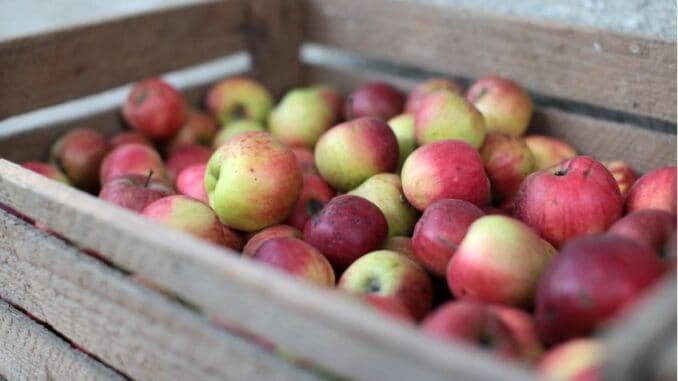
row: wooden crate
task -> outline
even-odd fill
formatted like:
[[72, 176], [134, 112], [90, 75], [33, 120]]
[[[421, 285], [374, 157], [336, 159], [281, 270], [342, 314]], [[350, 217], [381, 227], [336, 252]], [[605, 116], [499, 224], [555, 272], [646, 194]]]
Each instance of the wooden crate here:
[[[415, 327], [381, 318], [335, 291], [313, 287], [229, 254], [215, 246], [151, 222], [77, 190], [49, 180], [10, 163], [43, 158], [53, 139], [69, 129], [85, 125], [109, 134], [121, 128], [115, 103], [87, 111], [77, 106], [88, 102], [62, 107], [63, 116], [30, 126], [19, 116], [0, 123], [0, 201], [47, 226], [68, 240], [60, 240], [0, 209], [0, 293], [13, 304], [0, 303], [0, 374], [9, 379], [235, 379], [280, 380], [345, 379], [368, 380], [535, 380], [528, 369], [495, 359], [476, 349], [438, 342], [422, 335]], [[278, 95], [295, 85], [325, 81], [349, 90], [365, 79], [385, 79], [405, 89], [429, 75], [445, 75], [464, 81], [495, 72], [513, 78], [531, 91], [538, 105], [530, 131], [552, 134], [570, 141], [582, 151], [602, 159], [623, 158], [640, 172], [676, 161], [676, 42], [614, 32], [537, 22], [417, 2], [338, 0], [232, 0], [195, 4], [131, 16], [0, 43], [0, 119], [100, 92], [150, 76], [195, 65], [232, 54], [248, 53], [252, 65], [241, 69], [257, 77]], [[675, 276], [661, 283], [632, 313], [603, 334], [611, 348], [603, 371], [607, 380], [654, 380], [675, 378], [676, 296]], [[197, 103], [216, 76], [176, 76], [188, 100]], [[126, 272], [139, 274], [177, 296], [172, 298], [128, 279]], [[269, 351], [252, 340], [252, 335], [267, 338], [285, 351]], [[85, 255], [80, 248], [89, 248], [101, 254], [109, 264]], [[228, 322], [229, 330], [222, 329], [214, 322]]]

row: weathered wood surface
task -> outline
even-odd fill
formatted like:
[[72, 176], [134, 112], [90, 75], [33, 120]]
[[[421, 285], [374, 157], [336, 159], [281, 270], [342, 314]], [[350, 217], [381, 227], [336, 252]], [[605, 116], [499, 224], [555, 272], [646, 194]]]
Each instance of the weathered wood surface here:
[[422, 2], [396, 2], [389, 0], [374, 0], [366, 2], [359, 0], [306, 0], [306, 40], [360, 53], [369, 56], [470, 78], [498, 74], [512, 78], [529, 89], [544, 94], [593, 104], [607, 108], [676, 122], [676, 42], [629, 35], [618, 32], [532, 21]]
[[0, 376], [0, 381], [4, 377], [14, 380], [96, 380], [124, 381], [124, 377], [89, 356], [78, 350], [46, 328], [5, 302], [0, 299]]

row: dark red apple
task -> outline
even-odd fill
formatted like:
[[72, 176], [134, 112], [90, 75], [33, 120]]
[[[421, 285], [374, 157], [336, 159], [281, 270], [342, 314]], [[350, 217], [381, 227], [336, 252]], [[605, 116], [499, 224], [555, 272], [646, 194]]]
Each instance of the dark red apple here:
[[653, 248], [659, 253], [667, 242], [676, 231], [676, 216], [667, 211], [656, 209], [642, 209], [630, 213], [618, 220], [608, 231], [611, 234], [623, 236]]
[[362, 117], [374, 117], [386, 121], [395, 116], [403, 112], [404, 100], [403, 94], [398, 90], [389, 84], [382, 82], [371, 82], [363, 85], [356, 90], [347, 98], [344, 112], [347, 120]]
[[161, 181], [152, 178], [148, 175], [134, 174], [128, 174], [112, 179], [103, 186], [99, 194], [99, 198], [134, 211], [140, 212], [148, 205], [166, 196], [174, 194], [174, 191]]
[[665, 210], [676, 215], [676, 191], [677, 175], [676, 166], [666, 166], [668, 167], [659, 168], [645, 174], [634, 183], [628, 193], [625, 204], [625, 209], [627, 213], [637, 210], [644, 209], [660, 209]]
[[320, 176], [307, 174], [303, 176], [304, 180], [299, 198], [296, 203], [290, 215], [285, 223], [298, 229], [303, 230], [307, 221], [314, 215], [320, 211], [334, 196], [335, 192]]
[[54, 164], [63, 171], [74, 186], [87, 191], [93, 191], [97, 190], [99, 173], [102, 161], [110, 149], [107, 139], [103, 135], [97, 131], [89, 128], [78, 128], [70, 131], [55, 142], [50, 151], [50, 162]]

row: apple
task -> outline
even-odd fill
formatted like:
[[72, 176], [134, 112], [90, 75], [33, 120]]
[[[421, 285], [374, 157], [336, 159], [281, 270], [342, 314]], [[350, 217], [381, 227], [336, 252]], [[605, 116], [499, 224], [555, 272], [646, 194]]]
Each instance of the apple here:
[[388, 122], [388, 124], [394, 132], [399, 148], [399, 159], [398, 168], [401, 168], [406, 158], [416, 147], [414, 132], [414, 114], [405, 113], [392, 118]]
[[151, 148], [155, 149], [154, 143], [144, 135], [136, 131], [120, 131], [112, 136], [109, 140], [109, 145], [112, 150], [122, 145], [131, 143], [135, 143], [145, 145]]
[[288, 146], [304, 146], [312, 149], [321, 135], [334, 124], [336, 118], [329, 104], [318, 91], [310, 88], [298, 88], [288, 92], [270, 114], [268, 123], [270, 132]]
[[645, 290], [664, 274], [666, 265], [650, 247], [620, 236], [601, 234], [571, 240], [555, 258], [540, 280], [536, 296], [536, 307], [535, 318], [540, 337], [547, 346], [559, 343], [569, 339], [588, 335], [608, 320], [634, 303]]
[[309, 281], [320, 286], [334, 286], [335, 282], [335, 274], [330, 264], [324, 256], [313, 247], [307, 243], [299, 239], [291, 237], [277, 237], [265, 241], [251, 257], [253, 260], [281, 270], [295, 277]]
[[310, 149], [303, 147], [293, 147], [291, 148], [304, 175], [320, 175], [315, 163], [314, 153]]
[[241, 234], [237, 231], [226, 226], [222, 224], [222, 229], [224, 237], [224, 241], [223, 245], [234, 250], [239, 253], [241, 252], [244, 246], [245, 242]]
[[156, 179], [170, 185], [171, 183], [164, 164], [159, 154], [153, 149], [141, 144], [133, 143], [120, 146], [109, 153], [108, 153], [101, 164], [100, 175], [100, 182], [102, 186], [114, 178], [129, 174], [138, 174], [146, 176], [152, 171], [152, 178]]
[[207, 163], [200, 163], [198, 164], [194, 164], [187, 167], [180, 171], [176, 179], [176, 187], [177, 193], [197, 199], [205, 203], [209, 204], [209, 200], [204, 182], [204, 178], [207, 168]]
[[285, 223], [298, 229], [303, 230], [307, 221], [314, 215], [320, 211], [335, 195], [334, 191], [320, 176], [314, 175], [309, 175], [305, 174], [303, 177], [303, 183], [299, 197], [295, 204], [291, 213]]
[[531, 362], [537, 359], [543, 353], [543, 348], [537, 332], [533, 316], [521, 309], [499, 305], [492, 305], [488, 308], [496, 315], [500, 321], [508, 327], [517, 343], [519, 348], [519, 356], [524, 359]]
[[568, 240], [579, 236], [593, 234], [606, 231], [622, 214], [623, 199], [616, 181], [607, 169], [600, 163], [588, 156], [576, 156], [557, 165], [531, 174], [522, 184], [515, 200], [515, 216], [534, 229], [541, 236], [555, 246], [560, 247]]
[[380, 209], [369, 201], [361, 197], [350, 195], [341, 195], [330, 200], [320, 212], [311, 217], [304, 229], [304, 240], [313, 246], [326, 256], [337, 272], [340, 273], [358, 258], [367, 253], [378, 249], [386, 239], [388, 232], [388, 227], [386, 219]]
[[511, 216], [512, 214], [513, 213], [499, 207], [485, 206], [484, 206], [480, 209], [487, 215], [500, 215]]
[[404, 193], [411, 204], [421, 212], [435, 201], [447, 198], [465, 200], [479, 206], [486, 204], [490, 197], [490, 182], [486, 174], [480, 154], [471, 146], [464, 142], [456, 140], [445, 140], [428, 144], [417, 149], [408, 157], [403, 166], [401, 174]]
[[149, 78], [134, 85], [123, 105], [122, 110], [123, 117], [130, 127], [153, 139], [162, 140], [171, 138], [178, 132], [186, 116], [185, 104], [181, 95], [175, 88], [158, 78]]
[[531, 99], [524, 89], [510, 80], [497, 76], [490, 76], [479, 79], [471, 85], [467, 92], [466, 97], [484, 116], [486, 129], [490, 131], [500, 131], [515, 136], [521, 136], [529, 126], [533, 108]]
[[325, 102], [326, 102], [332, 111], [333, 119], [335, 123], [339, 121], [341, 117], [343, 104], [344, 104], [343, 98], [336, 88], [330, 85], [326, 84], [317, 84], [310, 87], [310, 89], [317, 91]]
[[226, 141], [232, 137], [246, 132], [250, 132], [265, 131], [264, 127], [260, 123], [250, 120], [235, 120], [221, 128], [214, 138], [212, 143], [212, 147], [216, 149], [223, 145]]
[[226, 125], [235, 120], [240, 119], [246, 119], [251, 120], [263, 125], [266, 121], [273, 106], [273, 100], [271, 95], [265, 87], [259, 83], [251, 79], [244, 77], [232, 77], [223, 80], [212, 87], [209, 91], [206, 100], [206, 107], [214, 117], [218, 120], [221, 125]]
[[383, 172], [391, 172], [395, 170], [398, 162], [398, 145], [395, 135], [386, 123], [378, 119], [365, 117], [352, 120], [338, 125], [326, 131], [317, 142], [314, 153], [316, 164], [321, 175], [332, 187], [345, 193], [356, 187], [373, 175]]
[[110, 148], [107, 140], [102, 134], [95, 130], [88, 128], [77, 128], [71, 130], [61, 137], [53, 144], [51, 148], [49, 161], [62, 171], [68, 178], [72, 184], [78, 188], [91, 192], [97, 190], [100, 167], [102, 161], [109, 151]]
[[212, 154], [212, 150], [204, 146], [195, 144], [183, 145], [173, 150], [167, 158], [165, 163], [170, 180], [175, 181], [178, 174], [184, 169], [192, 165], [197, 164], [207, 163]]
[[415, 114], [426, 96], [436, 91], [442, 90], [446, 90], [461, 96], [463, 96], [464, 91], [461, 85], [449, 79], [440, 77], [433, 77], [419, 84], [411, 91], [407, 97], [405, 107], [405, 112]]
[[480, 151], [486, 171], [491, 183], [491, 189], [495, 200], [504, 200], [515, 196], [522, 182], [534, 169], [534, 160], [532, 154], [527, 146], [520, 137], [516, 137], [502, 132], [495, 131], [488, 134]]
[[671, 213], [664, 210], [654, 209], [642, 209], [630, 213], [626, 215], [613, 224], [608, 231], [608, 233], [625, 237], [646, 245], [656, 250], [657, 253], [661, 253], [662, 249], [676, 231], [676, 216]]
[[480, 217], [470, 225], [466, 234], [450, 260], [447, 269], [447, 280], [449, 288], [458, 299], [467, 299], [489, 303], [496, 303], [519, 307], [528, 307], [532, 304], [538, 281], [542, 273], [554, 256], [554, 251], [542, 241], [535, 232], [526, 225], [513, 218], [497, 215]]
[[616, 180], [623, 198], [626, 196], [630, 188], [637, 179], [638, 176], [628, 164], [622, 161], [618, 160], [612, 161], [602, 161], [602, 163], [610, 172]]
[[433, 292], [430, 278], [423, 268], [413, 261], [398, 253], [386, 250], [380, 250], [371, 252], [355, 260], [345, 271], [339, 279], [338, 288], [349, 292], [361, 294], [373, 294], [392, 297], [401, 302], [416, 320], [423, 318], [430, 310], [432, 305]]
[[545, 379], [556, 381], [597, 381], [602, 379], [599, 374], [601, 366], [605, 356], [605, 345], [600, 339], [592, 338], [581, 338], [565, 342], [551, 349], [542, 356], [535, 367], [536, 373]]
[[577, 156], [577, 151], [567, 143], [562, 140], [548, 136], [538, 135], [528, 135], [523, 138], [524, 143], [527, 145], [534, 158], [535, 170], [539, 170], [548, 168], [570, 158]]
[[626, 213], [642, 209], [662, 209], [676, 215], [676, 166], [666, 166], [649, 172], [638, 179], [629, 190], [625, 204]]
[[446, 90], [440, 90], [430, 94], [425, 97], [415, 115], [415, 138], [418, 145], [423, 145], [437, 141], [451, 139], [461, 140], [469, 144], [476, 149], [481, 147], [486, 135], [485, 123], [482, 115], [474, 106], [459, 95]]
[[185, 120], [175, 136], [164, 145], [164, 153], [169, 154], [179, 147], [186, 145], [195, 145], [210, 146], [217, 132], [217, 126], [211, 116], [196, 109], [188, 109]]
[[276, 225], [274, 226], [268, 227], [258, 232], [249, 238], [242, 251], [243, 256], [250, 257], [254, 254], [263, 243], [270, 239], [281, 237], [303, 238], [303, 233], [298, 229], [288, 225]]
[[23, 167], [34, 172], [51, 179], [62, 183], [70, 186], [70, 182], [66, 175], [60, 171], [57, 167], [51, 164], [32, 161], [34, 162], [26, 162], [22, 164], [22, 168]]
[[414, 322], [414, 318], [405, 306], [395, 296], [385, 296], [370, 293], [363, 295], [363, 301], [380, 314], [387, 317], [394, 318], [401, 321], [408, 322]]
[[112, 179], [104, 184], [99, 194], [99, 198], [120, 206], [140, 213], [144, 208], [155, 201], [170, 195], [174, 194], [173, 189], [169, 187], [164, 183], [156, 179], [151, 178], [150, 173], [148, 175], [134, 174], [123, 175]]
[[346, 101], [344, 114], [347, 120], [364, 117], [371, 117], [380, 119], [386, 121], [395, 116], [403, 112], [404, 96], [395, 88], [389, 84], [382, 82], [375, 81], [364, 84], [350, 94]]
[[412, 246], [412, 240], [410, 237], [402, 236], [392, 236], [387, 238], [382, 247], [383, 250], [388, 250], [393, 251], [405, 256], [410, 259], [417, 262], [421, 265], [418, 260], [414, 254]]

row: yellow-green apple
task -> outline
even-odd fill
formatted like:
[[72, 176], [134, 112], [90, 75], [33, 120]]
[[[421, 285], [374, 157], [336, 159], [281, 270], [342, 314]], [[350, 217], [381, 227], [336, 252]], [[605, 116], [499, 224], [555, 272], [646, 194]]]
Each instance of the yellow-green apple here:
[[416, 320], [423, 318], [430, 310], [432, 305], [433, 291], [430, 278], [423, 268], [413, 261], [398, 253], [386, 250], [377, 250], [369, 253], [355, 260], [345, 271], [341, 276], [338, 283], [339, 288], [349, 292], [361, 294], [373, 294], [392, 297], [401, 302]]
[[58, 139], [53, 145], [50, 152], [50, 162], [58, 167], [68, 178], [73, 185], [87, 191], [95, 191], [98, 186], [98, 178], [102, 161], [109, 151], [110, 148], [107, 139], [100, 133], [95, 130], [88, 128], [78, 128], [70, 131]]
[[433, 142], [442, 140], [453, 139], [464, 141], [477, 149], [482, 145], [486, 135], [485, 123], [482, 115], [474, 106], [461, 96], [446, 90], [440, 90], [430, 94], [425, 97], [415, 115], [415, 141], [421, 146]]
[[504, 358], [517, 358], [520, 354], [519, 345], [508, 327], [487, 305], [470, 301], [450, 301], [438, 307], [424, 319], [421, 325], [422, 332], [439, 340], [458, 343], [464, 343], [478, 347]]
[[600, 234], [573, 240], [563, 247], [550, 266], [544, 273], [537, 290], [535, 319], [540, 336], [545, 345], [553, 345], [569, 339], [588, 335], [608, 320], [627, 308], [651, 285], [665, 273], [666, 265], [650, 247], [623, 237], [607, 234]]
[[531, 174], [522, 184], [515, 200], [515, 216], [537, 231], [542, 237], [558, 248], [568, 240], [579, 236], [593, 234], [606, 231], [622, 214], [623, 200], [616, 181], [607, 169], [600, 163], [588, 156], [576, 156], [557, 165]]
[[401, 168], [406, 158], [416, 148], [416, 144], [414, 134], [414, 114], [404, 113], [390, 119], [388, 123], [395, 135], [399, 146], [399, 159], [398, 168]]
[[315, 175], [303, 174], [303, 183], [299, 197], [291, 213], [285, 223], [298, 229], [303, 230], [307, 221], [314, 215], [320, 211], [335, 195], [334, 190], [319, 176]]
[[292, 150], [302, 171], [303, 174], [316, 175], [320, 175], [315, 163], [315, 160], [313, 151], [305, 147], [291, 147]]
[[321, 135], [334, 124], [336, 118], [329, 104], [318, 91], [310, 88], [300, 88], [289, 91], [271, 113], [268, 122], [270, 132], [288, 146], [303, 146], [312, 149]]
[[164, 145], [164, 153], [168, 154], [177, 148], [184, 145], [192, 145], [196, 144], [206, 146], [210, 146], [217, 131], [217, 125], [210, 115], [195, 109], [188, 109], [186, 117], [181, 127], [171, 140], [167, 141]]
[[481, 217], [473, 222], [449, 262], [447, 269], [447, 280], [449, 288], [458, 299], [467, 299], [490, 303], [496, 303], [519, 307], [527, 307], [532, 305], [537, 285], [542, 273], [554, 256], [554, 253], [533, 230], [519, 221], [510, 217], [495, 215]]
[[547, 168], [557, 164], [563, 161], [577, 156], [577, 151], [570, 145], [564, 141], [556, 138], [540, 135], [528, 135], [523, 138], [524, 143], [527, 145], [534, 158], [535, 170], [539, 170]]
[[298, 229], [288, 225], [274, 225], [266, 228], [258, 232], [249, 238], [242, 251], [243, 255], [249, 257], [253, 255], [263, 243], [270, 239], [281, 237], [303, 238], [303, 233]]
[[207, 163], [200, 163], [191, 165], [183, 169], [178, 175], [176, 181], [176, 187], [177, 193], [197, 199], [205, 203], [209, 203], [207, 192], [204, 183], [204, 178], [207, 168]]
[[516, 136], [520, 136], [527, 130], [532, 114], [532, 102], [530, 97], [523, 88], [509, 80], [498, 76], [490, 76], [479, 79], [471, 85], [467, 92], [466, 97], [484, 116], [487, 131], [501, 131]]
[[226, 141], [232, 137], [246, 132], [250, 132], [265, 131], [264, 127], [258, 122], [250, 120], [235, 120], [221, 128], [214, 138], [212, 142], [212, 147], [216, 149], [223, 145]]
[[348, 121], [338, 125], [328, 130], [321, 136], [316, 145], [314, 155], [317, 167], [322, 177], [334, 188], [345, 193], [356, 187], [373, 175], [384, 172], [391, 172], [395, 170], [398, 162], [398, 143], [393, 132], [385, 122], [375, 118], [364, 117]]
[[446, 90], [461, 96], [463, 96], [464, 91], [461, 85], [449, 79], [440, 77], [433, 77], [419, 84], [408, 94], [405, 105], [405, 112], [415, 114], [426, 96], [436, 91], [442, 90]]
[[254, 231], [283, 222], [290, 214], [299, 196], [303, 181], [301, 171], [294, 155], [290, 149], [267, 132], [248, 132], [233, 137], [215, 151], [208, 163], [208, 169], [205, 176], [205, 184], [210, 204], [224, 224], [233, 228], [246, 231]]
[[628, 238], [640, 243], [645, 244], [654, 249], [660, 255], [665, 245], [676, 231], [676, 216], [671, 213], [664, 210], [654, 209], [641, 209], [627, 214], [612, 225], [608, 231], [608, 233]]
[[500, 305], [490, 305], [490, 310], [508, 327], [517, 343], [519, 350], [519, 357], [530, 362], [535, 360], [543, 353], [543, 347], [540, 341], [535, 325], [533, 316], [521, 309]]
[[541, 357], [535, 367], [536, 373], [547, 380], [558, 381], [599, 381], [602, 379], [600, 375], [600, 368], [605, 356], [605, 345], [600, 339], [592, 338], [581, 338], [570, 340], [552, 348]]
[[365, 198], [377, 206], [383, 212], [388, 224], [388, 236], [410, 236], [419, 215], [417, 210], [410, 205], [403, 193], [400, 176], [390, 173], [380, 173], [369, 178], [359, 186], [347, 193]]
[[341, 119], [342, 109], [344, 102], [342, 95], [338, 91], [337, 89], [330, 85], [326, 84], [317, 84], [311, 86], [310, 89], [317, 91], [329, 106], [332, 111], [333, 118], [335, 123]]
[[218, 120], [221, 125], [225, 125], [236, 119], [246, 119], [255, 121], [261, 124], [265, 123], [273, 106], [273, 100], [271, 95], [265, 87], [256, 81], [245, 77], [232, 77], [223, 80], [212, 87], [209, 91], [206, 100], [206, 107], [214, 117]]
[[377, 294], [364, 294], [362, 300], [381, 315], [397, 319], [401, 321], [410, 322], [414, 322], [414, 318], [408, 309], [403, 304], [403, 303], [393, 296], [384, 296]]
[[350, 195], [340, 195], [329, 201], [321, 211], [313, 216], [307, 223], [304, 229], [304, 240], [313, 246], [326, 256], [335, 269], [339, 273], [364, 254], [378, 249], [386, 239], [388, 231], [387, 221], [380, 209], [369, 201], [361, 197]]
[[168, 185], [171, 184], [166, 168], [159, 154], [153, 149], [145, 145], [135, 143], [131, 143], [120, 146], [112, 151], [106, 156], [101, 164], [100, 175], [100, 182], [102, 186], [112, 179], [123, 175], [132, 174], [138, 174], [146, 176], [152, 171], [152, 178], [159, 180]]
[[428, 144], [417, 149], [406, 159], [401, 172], [402, 184], [404, 193], [411, 204], [421, 212], [435, 201], [448, 198], [465, 200], [479, 206], [486, 204], [490, 198], [490, 182], [486, 174], [480, 153], [467, 143], [457, 140], [445, 140]]
[[640, 177], [633, 185], [630, 189], [626, 198], [625, 209], [627, 213], [637, 210], [644, 209], [662, 209], [676, 215], [676, 185], [677, 181], [676, 170], [676, 166], [665, 166], [651, 171]]
[[404, 101], [404, 97], [401, 92], [391, 85], [383, 82], [374, 81], [362, 85], [347, 97], [344, 113], [347, 120], [363, 117], [371, 117], [380, 119], [386, 121], [395, 116], [403, 112]]
[[24, 162], [21, 166], [27, 169], [51, 179], [65, 184], [70, 185], [70, 181], [69, 180], [64, 173], [59, 170], [55, 165], [40, 162], [32, 161], [32, 162]]
[[470, 225], [476, 220], [484, 215], [483, 211], [476, 206], [466, 201], [454, 199], [442, 199], [435, 202], [425, 209], [423, 214], [416, 224], [412, 240], [412, 246], [413, 252], [419, 263], [423, 264], [426, 269], [436, 276], [445, 277], [447, 266], [465, 235]]
[[278, 237], [267, 240], [263, 243], [251, 257], [253, 260], [281, 270], [295, 277], [309, 281], [320, 286], [334, 286], [335, 282], [335, 275], [331, 265], [325, 257], [312, 246], [305, 242], [297, 238], [289, 237]]
[[195, 164], [207, 163], [212, 154], [212, 150], [210, 148], [196, 144], [191, 144], [189, 145], [183, 145], [173, 150], [168, 156], [165, 163], [170, 180], [174, 182], [179, 173], [184, 169]]
[[112, 136], [109, 140], [109, 145], [112, 150], [122, 145], [131, 143], [135, 143], [145, 145], [151, 148], [155, 149], [154, 143], [148, 138], [144, 135], [139, 132], [135, 131], [121, 131]]
[[149, 172], [149, 175], [133, 174], [123, 175], [112, 179], [104, 184], [99, 194], [99, 198], [134, 211], [140, 212], [147, 206], [155, 201], [170, 195], [174, 195], [174, 191], [164, 183], [156, 179], [152, 179]]
[[495, 200], [501, 201], [515, 196], [522, 182], [534, 169], [534, 160], [531, 152], [521, 138], [501, 132], [496, 131], [488, 134], [480, 151], [486, 171], [491, 183], [491, 189]]
[[629, 165], [623, 161], [617, 160], [611, 161], [602, 161], [602, 164], [608, 169], [615, 179], [619, 187], [621, 193], [624, 198], [627, 194], [630, 188], [637, 179], [638, 177], [637, 175]]
[[122, 113], [125, 120], [130, 127], [153, 139], [162, 140], [171, 138], [178, 132], [185, 119], [186, 112], [184, 102], [180, 93], [173, 87], [159, 78], [150, 78], [140, 82], [135, 85], [122, 106]]

